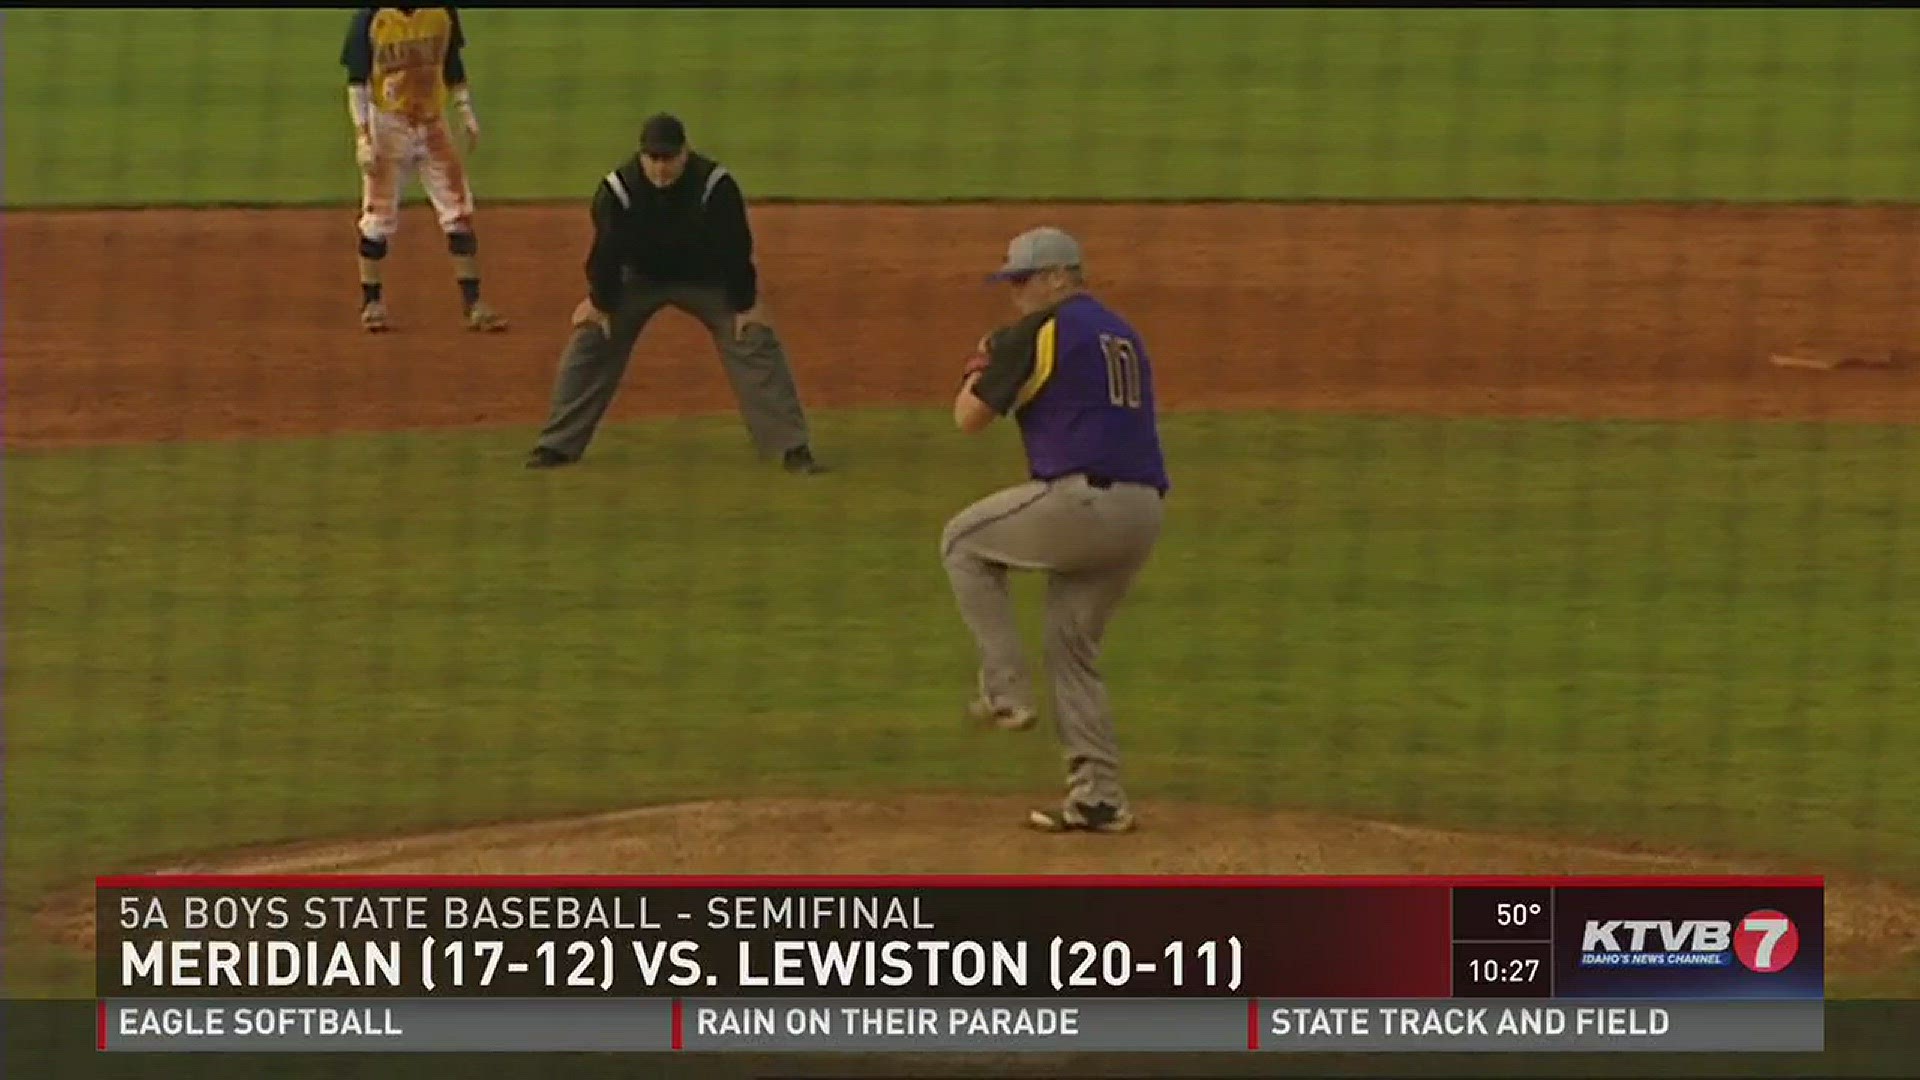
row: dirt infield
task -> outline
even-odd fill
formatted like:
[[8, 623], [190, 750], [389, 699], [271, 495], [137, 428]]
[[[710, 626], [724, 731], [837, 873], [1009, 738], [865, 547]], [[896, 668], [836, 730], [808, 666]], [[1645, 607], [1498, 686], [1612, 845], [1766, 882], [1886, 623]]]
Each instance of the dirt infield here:
[[[763, 277], [813, 407], [944, 402], [959, 355], [1005, 313], [1003, 297], [980, 281], [1013, 231], [1049, 220], [1083, 235], [1097, 285], [1134, 316], [1156, 348], [1166, 405], [1474, 414], [1909, 420], [1920, 418], [1920, 366], [1848, 373], [1783, 370], [1767, 365], [1770, 350], [1803, 342], [1880, 351], [1920, 346], [1920, 211], [1910, 209], [1222, 205], [1017, 207], [768, 206], [756, 210]], [[4, 227], [5, 445], [11, 448], [539, 422], [569, 310], [581, 294], [587, 218], [580, 207], [484, 207], [479, 222], [490, 297], [517, 323], [509, 336], [481, 338], [461, 332], [446, 251], [424, 209], [409, 208], [388, 269], [399, 334], [373, 339], [358, 331], [352, 214], [340, 211], [153, 211], [7, 214]], [[709, 343], [688, 317], [669, 313], [643, 341], [614, 417], [732, 408]]]

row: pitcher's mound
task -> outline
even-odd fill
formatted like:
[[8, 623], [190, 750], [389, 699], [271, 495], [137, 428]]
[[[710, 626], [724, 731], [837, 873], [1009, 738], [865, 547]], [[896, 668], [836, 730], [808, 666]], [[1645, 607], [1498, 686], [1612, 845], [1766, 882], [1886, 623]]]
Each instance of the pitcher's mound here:
[[[1412, 874], [1561, 873], [1659, 874], [1755, 872], [1756, 867], [1704, 857], [1605, 848], [1408, 827], [1321, 815], [1154, 802], [1142, 807], [1142, 828], [1125, 836], [1053, 836], [1021, 829], [1027, 802], [997, 798], [919, 796], [885, 800], [740, 800], [674, 804], [557, 821], [478, 827], [411, 837], [311, 843], [164, 867], [158, 872], [464, 874], [1035, 874]], [[1920, 945], [1920, 902], [1889, 885], [1829, 878], [1828, 897], [1829, 971], [1876, 970]], [[65, 930], [91, 939], [91, 912], [82, 921], [69, 912]]]

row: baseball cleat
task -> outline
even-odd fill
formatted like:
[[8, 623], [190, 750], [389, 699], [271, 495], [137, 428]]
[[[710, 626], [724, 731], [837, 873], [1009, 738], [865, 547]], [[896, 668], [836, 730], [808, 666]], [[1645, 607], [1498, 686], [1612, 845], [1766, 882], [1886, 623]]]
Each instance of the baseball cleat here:
[[529, 469], [553, 469], [573, 464], [578, 460], [546, 447], [536, 447], [528, 456], [524, 466]]
[[805, 445], [787, 450], [783, 456], [782, 466], [787, 472], [798, 475], [812, 475], [827, 472], [826, 468], [817, 462], [809, 447]]
[[968, 718], [975, 723], [984, 724], [1010, 731], [1024, 731], [1034, 726], [1038, 717], [1037, 711], [1030, 707], [1022, 705], [1004, 706], [995, 704], [986, 690], [984, 670], [977, 674], [977, 696], [968, 704], [966, 711]]
[[969, 703], [966, 710], [969, 719], [976, 723], [985, 724], [1007, 731], [1025, 731], [1034, 726], [1038, 719], [1037, 712], [1031, 708], [1020, 706], [997, 706], [984, 697], [979, 697]]
[[390, 329], [387, 312], [383, 302], [376, 300], [363, 305], [360, 315], [360, 321], [363, 328], [369, 332], [384, 332]]
[[508, 326], [507, 321], [483, 301], [477, 301], [467, 309], [465, 316], [467, 327], [475, 332], [500, 332], [506, 330]]
[[1069, 801], [1057, 810], [1030, 810], [1026, 821], [1030, 828], [1050, 833], [1087, 832], [1114, 834], [1130, 832], [1136, 827], [1136, 820], [1131, 810], [1126, 807], [1107, 803], [1088, 804]]

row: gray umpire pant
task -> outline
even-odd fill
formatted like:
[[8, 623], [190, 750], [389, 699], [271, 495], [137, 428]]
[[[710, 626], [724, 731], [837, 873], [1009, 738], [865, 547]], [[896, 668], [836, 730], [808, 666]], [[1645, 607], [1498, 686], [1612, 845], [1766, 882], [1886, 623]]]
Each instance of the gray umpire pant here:
[[1077, 476], [1051, 481], [1034, 481], [991, 494], [958, 513], [945, 527], [941, 553], [962, 617], [974, 636], [980, 655], [980, 692], [996, 707], [1035, 707], [1007, 576], [1012, 569], [1047, 573], [1044, 661], [1051, 680], [1056, 730], [1066, 758], [1070, 799], [1081, 802], [1127, 804], [1120, 778], [1120, 753], [1108, 696], [1097, 664], [1108, 621], [1150, 556], [1161, 530], [1164, 510], [1159, 492], [1133, 483], [1098, 487]]
[[630, 286], [618, 310], [610, 313], [610, 333], [604, 336], [597, 327], [576, 328], [563, 352], [553, 390], [550, 415], [538, 445], [576, 460], [582, 457], [618, 389], [638, 339], [648, 322], [663, 308], [671, 305], [698, 318], [712, 335], [750, 436], [762, 455], [776, 455], [809, 443], [807, 422], [784, 349], [776, 333], [767, 326], [751, 326], [737, 339], [733, 330], [734, 310], [721, 289], [696, 286]]

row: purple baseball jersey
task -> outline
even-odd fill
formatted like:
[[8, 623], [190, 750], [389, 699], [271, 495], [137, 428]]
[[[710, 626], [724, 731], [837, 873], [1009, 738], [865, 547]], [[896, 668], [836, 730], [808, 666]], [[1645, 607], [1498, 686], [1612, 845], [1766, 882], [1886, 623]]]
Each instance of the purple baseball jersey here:
[[1081, 292], [1048, 309], [1034, 313], [995, 333], [989, 343], [989, 365], [974, 385], [974, 394], [999, 414], [1013, 417], [1019, 426], [1032, 477], [1042, 481], [1080, 473], [1097, 482], [1143, 484], [1164, 493], [1171, 488], [1158, 435], [1151, 361], [1140, 335], [1121, 316], [1090, 295]]

